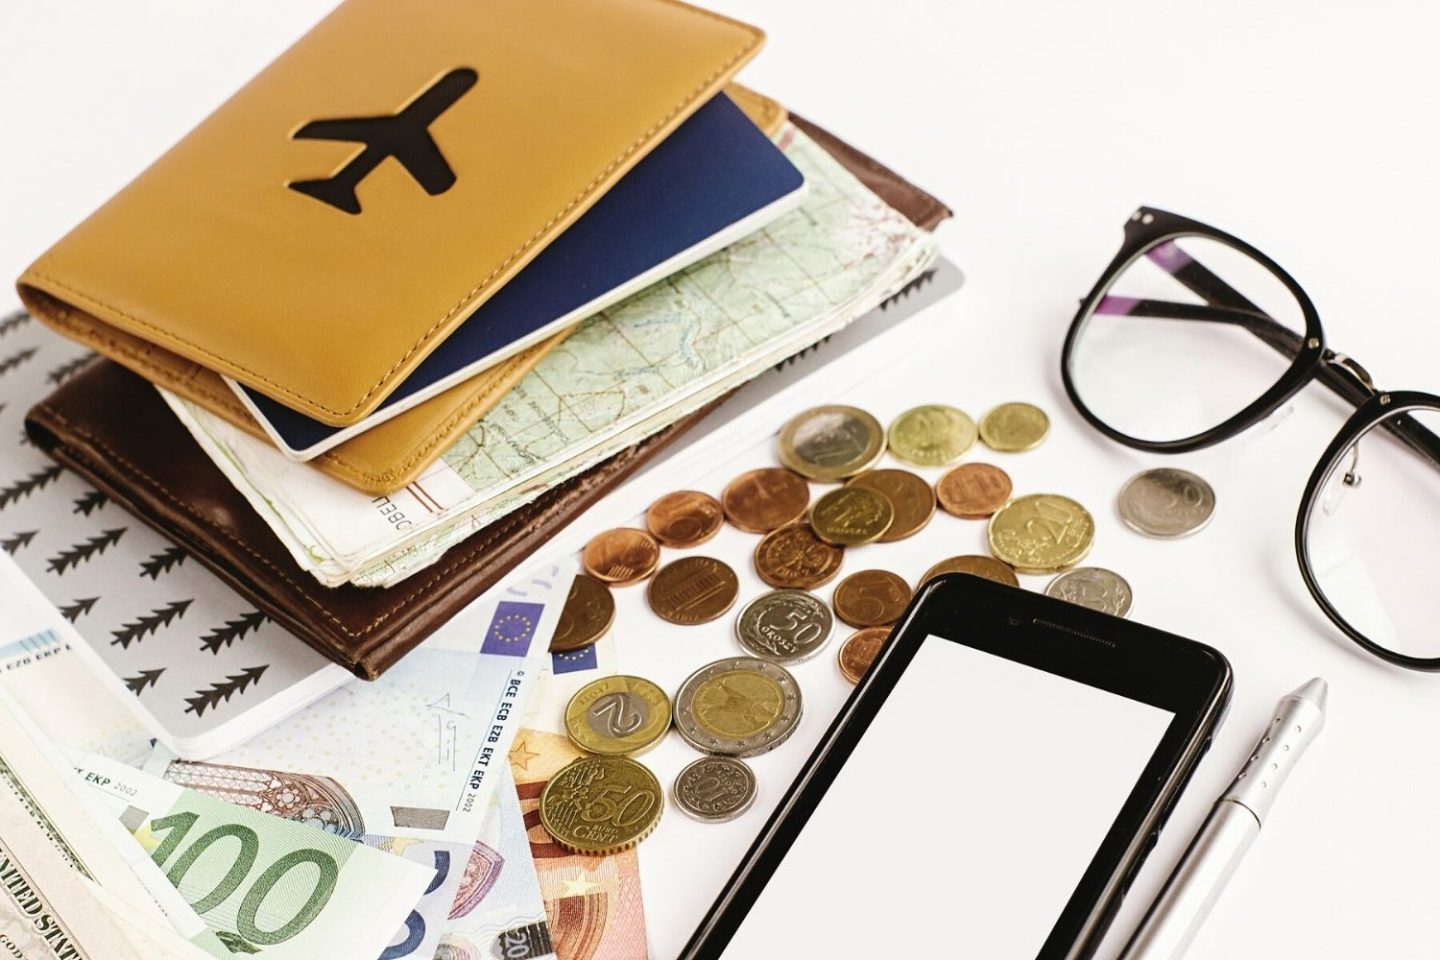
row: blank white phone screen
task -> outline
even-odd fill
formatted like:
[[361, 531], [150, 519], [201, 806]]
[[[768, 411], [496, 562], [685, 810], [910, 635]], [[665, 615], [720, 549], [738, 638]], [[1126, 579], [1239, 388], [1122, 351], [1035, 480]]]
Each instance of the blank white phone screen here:
[[922, 645], [731, 940], [726, 960], [797, 954], [809, 957], [940, 957], [1029, 960], [1036, 956], [1174, 716], [1168, 711], [930, 635]]

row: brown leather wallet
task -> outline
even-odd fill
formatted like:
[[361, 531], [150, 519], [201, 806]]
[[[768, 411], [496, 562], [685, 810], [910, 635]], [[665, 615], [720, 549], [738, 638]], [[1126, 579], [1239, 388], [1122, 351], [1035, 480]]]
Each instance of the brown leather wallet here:
[[[97, 360], [29, 411], [25, 424], [33, 442], [203, 562], [248, 599], [305, 642], [362, 677], [375, 678], [628, 475], [703, 418], [713, 404], [568, 481], [452, 548], [438, 563], [389, 589], [325, 588], [297, 566], [275, 535], [199, 448], [148, 382], [111, 360]], [[793, 120], [890, 204], [918, 225], [930, 229], [951, 213], [942, 203], [816, 126], [792, 115]]]

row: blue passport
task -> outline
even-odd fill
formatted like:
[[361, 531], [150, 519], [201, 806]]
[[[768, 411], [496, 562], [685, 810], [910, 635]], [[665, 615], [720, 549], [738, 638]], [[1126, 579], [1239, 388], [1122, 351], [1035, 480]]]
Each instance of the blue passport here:
[[592, 207], [443, 341], [369, 417], [343, 429], [317, 421], [230, 380], [231, 387], [283, 452], [293, 460], [307, 460], [719, 250], [797, 207], [805, 192], [804, 176], [728, 97], [720, 93], [657, 146]]

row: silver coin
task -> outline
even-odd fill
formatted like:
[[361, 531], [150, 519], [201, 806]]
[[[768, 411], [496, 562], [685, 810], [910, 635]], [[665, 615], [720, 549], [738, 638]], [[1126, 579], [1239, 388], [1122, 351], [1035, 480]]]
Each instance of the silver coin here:
[[729, 821], [738, 817], [751, 807], [757, 795], [757, 782], [753, 771], [741, 760], [727, 756], [705, 756], [691, 763], [681, 770], [675, 781], [673, 791], [676, 803], [684, 813], [700, 821], [716, 823]]
[[1045, 589], [1045, 595], [1119, 617], [1127, 616], [1132, 604], [1133, 594], [1130, 586], [1126, 580], [1112, 571], [1096, 567], [1079, 567], [1061, 574], [1052, 580]]
[[802, 714], [802, 700], [799, 686], [792, 675], [779, 665], [754, 657], [734, 657], [714, 662], [699, 669], [683, 683], [675, 699], [674, 716], [675, 728], [689, 744], [704, 753], [742, 757], [757, 756], [778, 747], [794, 732]]
[[747, 653], [774, 662], [788, 664], [804, 662], [823, 649], [833, 632], [834, 619], [827, 604], [806, 590], [782, 589], [765, 593], [751, 601], [742, 609], [736, 621], [736, 638]]
[[1216, 502], [1214, 490], [1207, 481], [1192, 472], [1173, 468], [1158, 468], [1135, 474], [1121, 489], [1118, 500], [1119, 515], [1128, 526], [1140, 533], [1157, 538], [1178, 538], [1194, 533], [1207, 525], [1214, 513]]

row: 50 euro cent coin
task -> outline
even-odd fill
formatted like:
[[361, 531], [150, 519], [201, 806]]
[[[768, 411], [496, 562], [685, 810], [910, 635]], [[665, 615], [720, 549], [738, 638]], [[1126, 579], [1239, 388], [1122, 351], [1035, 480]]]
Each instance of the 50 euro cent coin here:
[[539, 808], [541, 824], [557, 843], [574, 853], [593, 856], [609, 856], [632, 848], [654, 831], [663, 812], [664, 796], [660, 783], [647, 767], [624, 756], [597, 756], [575, 760], [552, 777], [541, 794]]

